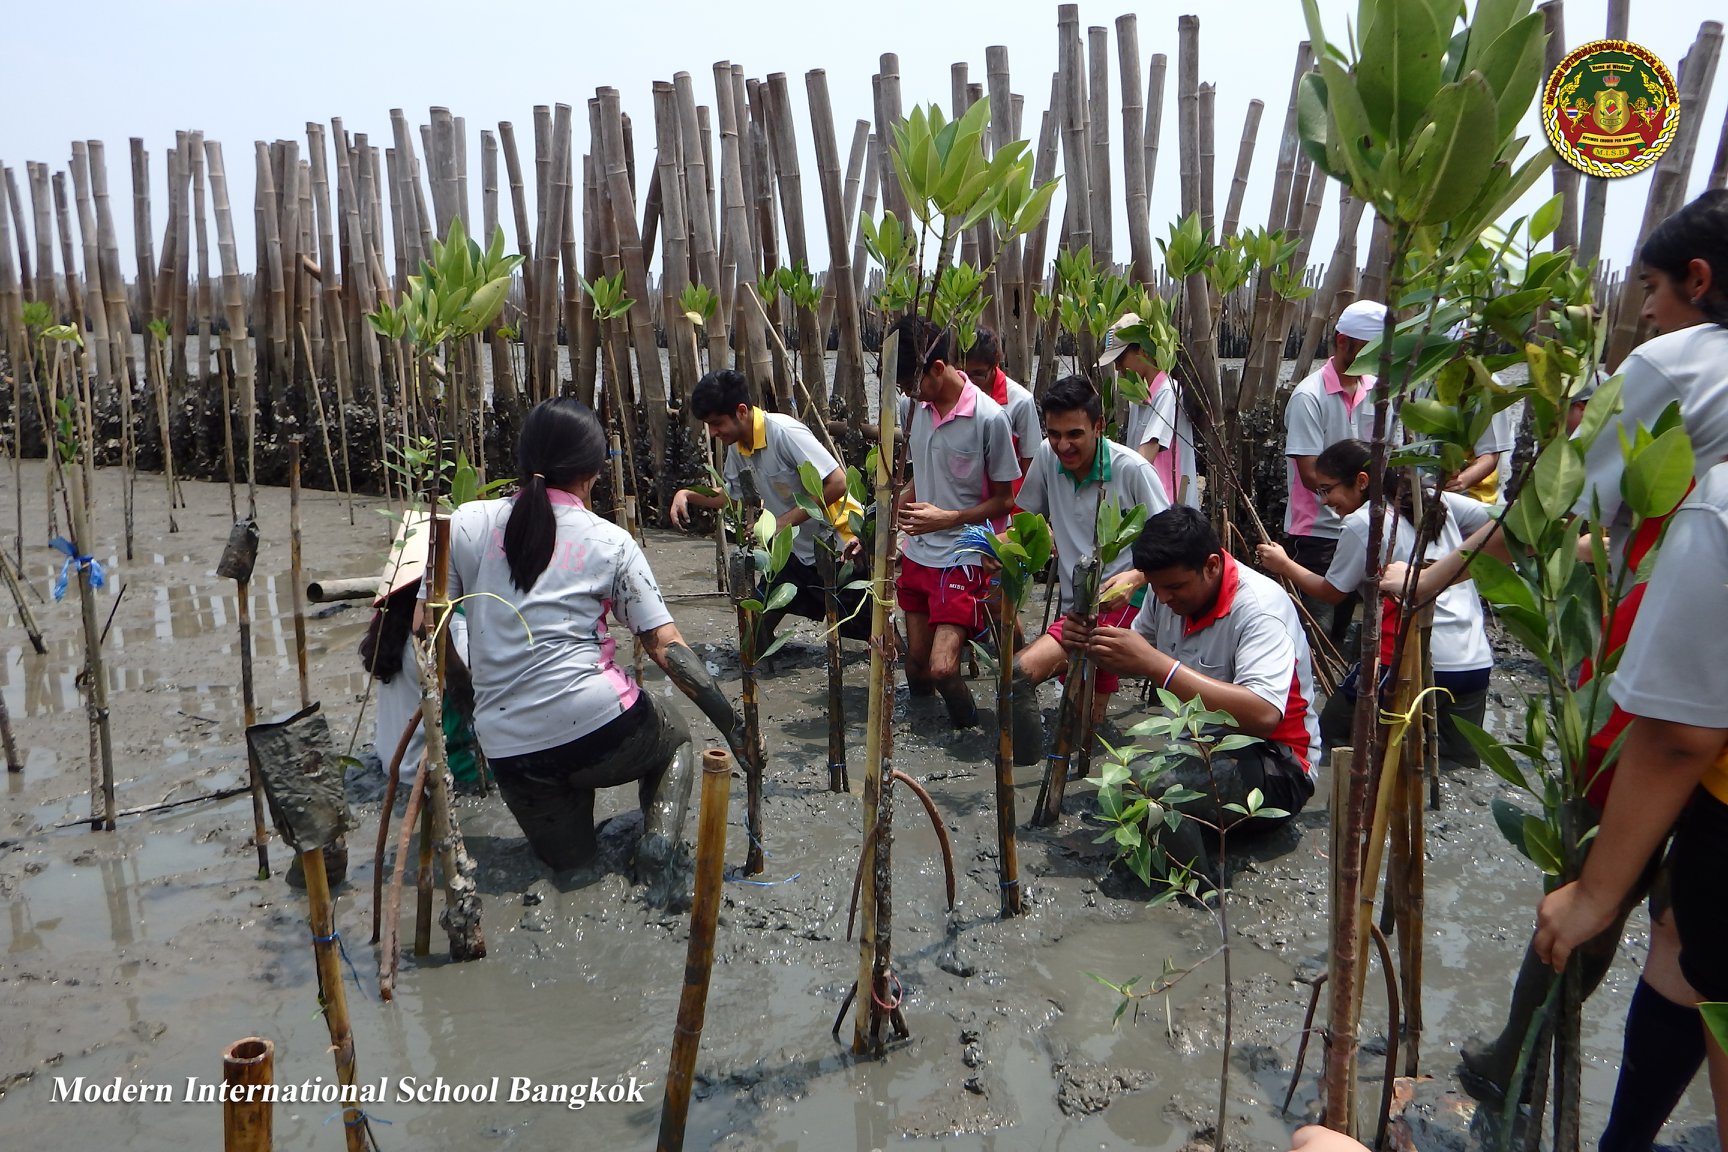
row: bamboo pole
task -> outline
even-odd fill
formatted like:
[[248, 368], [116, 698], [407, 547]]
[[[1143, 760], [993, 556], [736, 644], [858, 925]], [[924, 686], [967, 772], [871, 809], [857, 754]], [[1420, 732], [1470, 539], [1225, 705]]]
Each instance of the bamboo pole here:
[[[863, 317], [870, 310], [870, 302], [865, 290], [869, 271], [869, 262], [862, 221], [866, 218], [874, 219], [879, 200], [881, 161], [879, 154], [881, 147], [880, 139], [869, 127], [867, 121], [859, 121], [866, 131], [866, 154], [862, 172], [861, 198], [853, 218], [854, 240], [852, 259], [855, 298], [861, 311], [861, 330], [863, 326]], [[861, 382], [859, 411], [853, 418], [855, 422], [862, 421], [866, 415]]]
[[[748, 845], [743, 873], [748, 877], [764, 871], [764, 851], [761, 807], [764, 770], [764, 745], [761, 731], [755, 666], [759, 633], [760, 613], [746, 608], [745, 603], [757, 595], [757, 579], [752, 550], [741, 546], [731, 555], [730, 590], [737, 618], [745, 750], [749, 757], [744, 765], [747, 785], [746, 818]], [[746, 532], [751, 531], [762, 510], [753, 470], [746, 469], [741, 474], [741, 522]]]
[[1216, 93], [1215, 86], [1209, 83], [1199, 85], [1198, 100], [1200, 206], [1202, 229], [1210, 237], [1218, 235], [1215, 226], [1215, 181]]
[[198, 356], [196, 374], [200, 380], [207, 383], [211, 368], [210, 357], [214, 320], [212, 294], [210, 285], [206, 201], [205, 147], [203, 131], [194, 131], [189, 140], [189, 157], [192, 199], [192, 221], [197, 263], [197, 282], [195, 296], [195, 309], [198, 331]]
[[171, 390], [175, 411], [184, 411], [190, 375], [186, 352], [191, 303], [188, 290], [190, 263], [189, 227], [191, 212], [190, 197], [192, 136], [189, 132], [176, 132], [171, 198], [172, 226], [174, 238], [173, 260], [170, 270], [171, 303], [168, 312], [171, 335], [174, 341], [171, 365]]
[[[686, 214], [691, 233], [692, 264], [693, 278], [711, 289], [718, 299], [721, 294], [721, 265], [715, 237], [714, 204], [706, 152], [705, 136], [699, 120], [692, 79], [688, 71], [674, 74], [673, 87], [677, 108], [681, 158], [684, 173]], [[724, 366], [726, 358], [726, 325], [723, 314], [717, 314], [718, 322], [708, 324], [706, 332], [709, 371]]]
[[882, 205], [904, 223], [910, 219], [910, 209], [903, 190], [894, 172], [894, 158], [890, 144], [893, 139], [892, 126], [901, 120], [901, 95], [898, 54], [884, 53], [880, 55], [875, 87], [876, 91], [874, 132], [878, 140], [878, 189]]
[[1091, 160], [1088, 176], [1088, 191], [1091, 198], [1089, 215], [1095, 260], [1109, 268], [1114, 262], [1113, 243], [1113, 216], [1111, 198], [1108, 29], [1101, 26], [1091, 26], [1087, 31], [1088, 96], [1089, 101], [1086, 131]]
[[1314, 306], [1310, 309], [1303, 340], [1293, 368], [1292, 379], [1298, 381], [1306, 377], [1328, 327], [1354, 295], [1354, 280], [1356, 269], [1357, 237], [1366, 203], [1353, 197], [1347, 187], [1340, 187], [1340, 220], [1336, 247], [1329, 262]]
[[1087, 142], [1088, 103], [1084, 80], [1085, 64], [1079, 29], [1078, 4], [1063, 4], [1058, 7], [1059, 68], [1063, 91], [1062, 150], [1065, 178], [1067, 250], [1077, 252], [1093, 244], [1093, 223], [1091, 219], [1090, 154]]
[[1258, 130], [1264, 107], [1263, 102], [1254, 98], [1249, 103], [1240, 140], [1238, 154], [1224, 215], [1222, 236], [1228, 238], [1236, 233], [1249, 176]]
[[222, 269], [226, 319], [228, 327], [227, 341], [233, 358], [235, 380], [240, 391], [247, 427], [248, 520], [256, 518], [255, 441], [256, 381], [253, 346], [248, 336], [244, 298], [237, 256], [221, 146], [218, 141], [206, 141], [206, 151], [217, 226], [218, 246]]
[[[1202, 137], [1200, 111], [1199, 54], [1199, 21], [1197, 16], [1186, 15], [1179, 17], [1178, 86], [1178, 115], [1182, 216], [1200, 213], [1203, 229], [1211, 235], [1201, 167]], [[1193, 384], [1203, 398], [1207, 419], [1227, 418], [1216, 361], [1216, 344], [1211, 321], [1212, 305], [1210, 289], [1202, 270], [1187, 277], [1183, 292], [1184, 317], [1183, 344], [1192, 365]]]
[[[240, 644], [241, 682], [244, 726], [248, 729], [258, 722], [253, 677], [250, 581], [255, 562], [258, 533], [255, 522], [249, 519], [234, 525], [217, 571], [218, 575], [236, 581], [236, 613]], [[271, 875], [268, 857], [269, 834], [265, 822], [262, 774], [248, 744], [248, 763], [253, 814], [254, 838], [259, 864], [257, 877], [261, 882]]]
[[[786, 239], [786, 255], [792, 266], [810, 269], [801, 174], [795, 128], [786, 74], [778, 72], [769, 74], [766, 85], [772, 130], [770, 141]], [[827, 418], [830, 401], [825, 359], [826, 333], [819, 327], [816, 309], [809, 305], [795, 306], [800, 371], [821, 420]], [[850, 274], [844, 261], [836, 268], [831, 244], [830, 275]], [[833, 180], [838, 181], [838, 159], [830, 138], [830, 151], [833, 155]]]
[[[336, 271], [338, 260], [334, 242], [334, 231], [328, 187], [327, 155], [323, 126], [320, 122], [307, 122], [306, 127], [312, 184], [312, 200], [316, 221], [319, 265], [322, 271], [319, 281], [321, 312], [331, 339], [330, 360], [336, 387], [336, 406], [341, 465], [340, 482], [347, 492], [351, 526], [356, 521], [347, 427], [347, 408], [353, 389], [346, 328]], [[327, 430], [324, 437], [327, 455], [331, 450]], [[318, 385], [315, 375], [312, 386], [316, 397]], [[333, 472], [330, 483], [338, 484], [338, 476]], [[322, 400], [318, 409], [322, 417]]]
[[1145, 159], [1144, 164], [1147, 193], [1150, 198], [1154, 185], [1157, 155], [1160, 143], [1164, 92], [1167, 67], [1167, 55], [1156, 52], [1151, 58], [1148, 74], [1148, 89], [1146, 101], [1146, 126], [1144, 136]]
[[[116, 811], [111, 731], [107, 697], [107, 680], [101, 649], [101, 636], [97, 621], [91, 562], [79, 559], [76, 564], [85, 653], [84, 672], [87, 714], [92, 734], [92, 747], [100, 753], [91, 766], [91, 830], [114, 831]], [[70, 517], [74, 551], [82, 558], [95, 547], [89, 523], [90, 494], [83, 469], [75, 467], [70, 470]], [[81, 454], [87, 456], [91, 450], [88, 445]]]
[[[340, 948], [335, 926], [335, 910], [325, 866], [324, 847], [299, 854], [304, 875], [319, 987], [319, 997], [327, 1025], [339, 1084], [351, 1085], [357, 1082], [357, 1063], [352, 1030], [341, 973]], [[368, 1117], [356, 1104], [347, 1104], [341, 1109], [347, 1152], [368, 1152], [370, 1135]]]
[[[1274, 177], [1267, 227], [1270, 231], [1282, 229], [1287, 221], [1299, 155], [1299, 139], [1297, 131], [1297, 96], [1302, 77], [1312, 66], [1312, 54], [1309, 42], [1303, 41], [1298, 47]], [[1277, 357], [1273, 357], [1269, 368], [1263, 350], [1269, 335], [1277, 299], [1273, 290], [1272, 269], [1261, 269], [1256, 283], [1249, 354], [1244, 367], [1243, 390], [1250, 396], [1269, 395], [1268, 378], [1275, 384], [1278, 365]]]
[[32, 272], [29, 232], [25, 221], [23, 204], [14, 169], [7, 167], [2, 169], [11, 221], [11, 227], [15, 238], [22, 300], [32, 302], [36, 299], [36, 287]]
[[[994, 254], [986, 290], [991, 292], [1006, 373], [1017, 379], [1028, 378], [1030, 365], [1025, 346], [1026, 321], [1030, 311], [1021, 273], [1023, 256], [1021, 238], [1017, 236], [1009, 240], [1004, 250]], [[1017, 97], [1012, 91], [1009, 55], [1006, 46], [993, 45], [986, 48], [986, 72], [991, 108], [989, 134], [993, 156], [1010, 146], [1019, 134]], [[986, 226], [982, 231], [988, 241], [994, 244], [994, 236]]]
[[11, 558], [0, 551], [0, 579], [4, 580], [12, 599], [21, 624], [36, 655], [46, 655], [47, 650], [40, 630], [23, 592], [21, 577]]
[[[859, 308], [852, 265], [851, 238], [848, 229], [848, 203], [851, 193], [842, 189], [838, 149], [826, 75], [822, 68], [806, 72], [806, 87], [829, 252], [828, 282], [833, 291], [838, 332], [834, 392], [854, 419], [862, 418], [864, 362]], [[863, 157], [868, 136], [867, 126], [860, 122], [855, 128], [849, 167], [854, 173], [846, 183], [854, 191], [857, 183], [856, 170]], [[827, 324], [819, 324], [816, 330], [825, 347]]]
[[[1556, 152], [1551, 169], [1554, 192], [1562, 197], [1560, 221], [1553, 235], [1553, 250], [1576, 249], [1579, 241], [1579, 171]], [[1548, 77], [1559, 65], [1569, 49], [1565, 37], [1563, 0], [1546, 0], [1537, 6], [1543, 17], [1546, 37], [1544, 56], [1543, 75]]]
[[676, 396], [680, 410], [684, 408], [700, 374], [698, 361], [694, 358], [695, 340], [694, 325], [677, 304], [691, 281], [690, 228], [684, 182], [678, 166], [680, 157], [678, 100], [674, 83], [657, 80], [653, 88], [656, 141], [656, 174], [659, 178], [661, 211], [665, 223], [662, 242], [662, 295], [666, 303], [664, 328], [669, 358], [675, 369], [670, 394]]
[[[1046, 768], [1033, 813], [1033, 825], [1052, 828], [1059, 823], [1071, 763], [1076, 755], [1085, 756], [1090, 712], [1088, 693], [1094, 672], [1090, 658], [1083, 655], [1071, 663], [1064, 682], [1053, 747], [1046, 759]], [[1072, 583], [1075, 610], [1090, 609], [1084, 616], [1096, 620], [1099, 583], [1099, 567], [1095, 556], [1086, 556], [1075, 564]]]
[[252, 1088], [274, 1084], [274, 1046], [272, 1040], [256, 1037], [249, 1037], [228, 1046], [223, 1053], [223, 1079], [226, 1090], [223, 1105], [223, 1152], [271, 1152], [273, 1145], [273, 1106], [266, 1093], [253, 1093]]
[[999, 581], [999, 598], [997, 628], [998, 663], [997, 704], [999, 734], [996, 755], [996, 794], [1000, 903], [1001, 917], [1008, 918], [1023, 912], [1023, 896], [1019, 881], [1015, 810], [1013, 724], [1007, 719], [1012, 715], [1014, 688], [1013, 670], [1016, 605], [1010, 596], [1005, 581]]
[[1145, 114], [1136, 17], [1132, 12], [1117, 17], [1116, 24], [1122, 104], [1122, 146], [1124, 166], [1124, 192], [1127, 211], [1131, 275], [1136, 282], [1146, 286], [1154, 283], [1153, 245], [1150, 232], [1146, 161]]
[[4, 698], [4, 694], [0, 692], [0, 751], [3, 751], [6, 768], [9, 773], [21, 773], [25, 767], [18, 750], [8, 710]]
[[[753, 281], [753, 255], [749, 248], [750, 239], [749, 216], [745, 201], [743, 157], [740, 135], [739, 110], [734, 103], [730, 64], [715, 64], [715, 71], [724, 186], [724, 200], [729, 236], [728, 262], [736, 268], [735, 273], [722, 273], [724, 281]], [[747, 373], [754, 403], [760, 404], [763, 395], [772, 391], [773, 375], [771, 359], [762, 323], [754, 311], [747, 308], [743, 310], [744, 347], [747, 354]], [[750, 285], [739, 283], [733, 292], [750, 290]]]
[[[23, 296], [13, 255], [12, 225], [14, 204], [11, 200], [10, 180], [0, 179], [0, 350], [4, 352], [19, 381], [23, 378], [28, 355], [28, 339], [22, 315]], [[18, 463], [20, 448], [18, 436], [12, 436], [14, 468], [14, 494], [19, 503], [20, 519], [17, 546], [22, 548], [21, 503], [21, 488]], [[15, 385], [13, 393], [14, 421], [21, 402], [22, 383]]]
[[52, 238], [53, 232], [49, 183], [49, 171], [46, 165], [36, 162], [27, 162], [26, 171], [30, 193], [35, 245], [36, 299], [47, 303], [53, 316], [57, 321], [62, 315], [54, 269]]
[[[1579, 236], [1578, 263], [1586, 267], [1600, 256], [1600, 243], [1606, 208], [1609, 181], [1603, 180], [1584, 181], [1584, 194]], [[1630, 0], [1608, 0], [1606, 19], [1606, 38], [1613, 40], [1628, 39]]]
[[696, 854], [694, 891], [684, 980], [675, 1027], [657, 1145], [658, 1152], [681, 1152], [695, 1066], [704, 1024], [723, 880], [727, 814], [732, 763], [726, 751], [712, 748], [703, 752], [701, 797]]
[[304, 583], [302, 571], [301, 492], [301, 462], [303, 437], [297, 433], [289, 437], [290, 543], [291, 591], [297, 672], [301, 709], [309, 708], [312, 704], [308, 677], [307, 638], [304, 605]]
[[[882, 789], [893, 768], [891, 714], [893, 695], [893, 660], [887, 642], [889, 635], [889, 588], [894, 532], [879, 529], [874, 536], [872, 579], [872, 639], [866, 743], [866, 769], [862, 795], [864, 844], [880, 839], [889, 798]], [[859, 1005], [855, 1018], [852, 1052], [860, 1056], [875, 1046], [873, 1033], [880, 993], [876, 976], [877, 904], [888, 895], [879, 893], [876, 869], [864, 869], [860, 895], [859, 966], [856, 987]], [[880, 405], [880, 439], [875, 479], [875, 497], [878, 508], [892, 508], [897, 414], [893, 384], [898, 357], [899, 333], [890, 331], [883, 342]]]

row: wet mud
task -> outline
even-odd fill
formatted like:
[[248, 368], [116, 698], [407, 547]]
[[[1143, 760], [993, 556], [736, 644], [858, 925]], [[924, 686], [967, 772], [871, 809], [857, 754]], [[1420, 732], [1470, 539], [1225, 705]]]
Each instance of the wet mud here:
[[[1211, 1133], [1217, 1113], [1224, 971], [1216, 959], [1112, 1028], [1116, 997], [1087, 974], [1118, 981], [1194, 964], [1218, 947], [1217, 921], [1202, 910], [1163, 904], [1111, 870], [1085, 787], [1072, 787], [1061, 826], [1019, 835], [1026, 916], [998, 919], [993, 769], [995, 707], [988, 669], [975, 684], [982, 727], [954, 733], [938, 700], [896, 699], [895, 763], [931, 790], [954, 845], [959, 901], [948, 913], [934, 832], [903, 791], [896, 820], [894, 966], [912, 1036], [879, 1061], [855, 1059], [829, 1032], [857, 968], [857, 944], [845, 941], [849, 890], [860, 842], [860, 797], [827, 792], [827, 689], [819, 630], [790, 620], [796, 637], [764, 668], [760, 691], [768, 752], [763, 875], [744, 880], [744, 784], [735, 780], [714, 970], [686, 1144], [688, 1148], [1178, 1149]], [[75, 1145], [149, 1150], [216, 1145], [221, 1106], [182, 1102], [186, 1079], [214, 1080], [225, 1045], [252, 1034], [275, 1041], [277, 1083], [333, 1080], [302, 894], [283, 883], [289, 851], [272, 843], [273, 879], [258, 882], [246, 795], [122, 819], [114, 834], [58, 826], [88, 815], [88, 734], [76, 677], [82, 655], [76, 603], [33, 606], [50, 650], [35, 657], [8, 603], [0, 606], [0, 682], [27, 764], [0, 789], [0, 1147], [22, 1147], [45, 1131], [76, 1132]], [[585, 871], [554, 877], [533, 858], [497, 795], [458, 801], [468, 847], [478, 863], [489, 957], [460, 965], [405, 951], [394, 1003], [379, 1003], [370, 926], [371, 851], [380, 809], [376, 770], [351, 782], [358, 828], [335, 921], [358, 976], [347, 984], [361, 1082], [387, 1081], [387, 1098], [368, 1108], [383, 1149], [652, 1147], [685, 955], [687, 919], [650, 905], [629, 875], [640, 820], [634, 787], [601, 794], [601, 858]], [[97, 553], [110, 570], [100, 616], [124, 586], [106, 648], [121, 810], [232, 788], [245, 782], [234, 585], [214, 574], [231, 522], [224, 486], [188, 482], [180, 532], [170, 537], [160, 484], [139, 478], [135, 559], [122, 556], [118, 473], [98, 476]], [[1537, 871], [1502, 842], [1488, 806], [1504, 786], [1487, 771], [1447, 775], [1441, 811], [1429, 813], [1424, 1071], [1437, 1079], [1405, 1088], [1416, 1147], [1474, 1147], [1482, 1134], [1453, 1079], [1458, 1043], [1497, 1024], [1542, 889]], [[1317, 1108], [1317, 1044], [1288, 1117], [1279, 1114], [1326, 941], [1326, 813], [1315, 805], [1273, 836], [1232, 844], [1235, 1043], [1228, 1111], [1233, 1145], [1272, 1149]], [[261, 717], [297, 711], [285, 491], [259, 490], [262, 543], [252, 589]], [[739, 691], [733, 611], [715, 592], [712, 542], [662, 532], [647, 552], [685, 638], [730, 694]], [[356, 652], [369, 608], [352, 603], [307, 608], [312, 683], [339, 749], [369, 745], [373, 727]], [[365, 575], [381, 568], [391, 532], [378, 500], [358, 500], [352, 526], [342, 497], [309, 492], [304, 503], [307, 578]], [[1585, 1132], [1599, 1133], [1611, 1095], [1623, 1014], [1646, 943], [1641, 913], [1611, 976], [1586, 1013]], [[24, 469], [25, 571], [45, 595], [59, 569], [45, 534], [40, 464]], [[336, 1105], [277, 1104], [277, 1148], [339, 1147]], [[170, 1084], [172, 1104], [57, 1104], [57, 1082]], [[625, 1086], [635, 1077], [643, 1103], [510, 1103], [512, 1084]], [[854, 789], [861, 783], [867, 652], [848, 642], [845, 703]], [[685, 714], [698, 746], [721, 746], [721, 733], [651, 666], [646, 689]], [[1664, 1138], [1707, 1147], [1708, 1089], [1697, 1083]], [[493, 1084], [496, 1103], [404, 1102], [402, 1088]], [[1363, 1037], [1372, 1051], [1385, 1014], [1373, 976]], [[1036, 795], [1039, 768], [1016, 776], [1022, 824]], [[1529, 669], [1507, 666], [1495, 687], [1511, 705]], [[1118, 696], [1111, 723], [1125, 731], [1141, 706]], [[13, 519], [10, 475], [0, 487], [0, 515]], [[1040, 691], [1048, 721], [1057, 703], [1053, 684]]]

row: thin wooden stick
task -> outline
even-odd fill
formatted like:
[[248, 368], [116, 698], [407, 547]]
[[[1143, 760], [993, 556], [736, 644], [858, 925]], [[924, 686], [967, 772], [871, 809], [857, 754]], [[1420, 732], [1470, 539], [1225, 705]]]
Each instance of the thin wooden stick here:
[[697, 1054], [704, 1025], [724, 871], [726, 819], [730, 787], [731, 761], [725, 750], [709, 749], [702, 756], [702, 787], [696, 851], [695, 878], [685, 975], [674, 1033], [657, 1144], [658, 1152], [681, 1152]]
[[[353, 1037], [342, 979], [339, 938], [336, 932], [334, 910], [325, 864], [324, 850], [322, 846], [300, 854], [305, 881], [319, 986], [319, 1000], [327, 1023], [339, 1085], [356, 1084], [357, 1066]], [[367, 1152], [371, 1138], [367, 1114], [356, 1104], [345, 1104], [341, 1111], [348, 1152]]]

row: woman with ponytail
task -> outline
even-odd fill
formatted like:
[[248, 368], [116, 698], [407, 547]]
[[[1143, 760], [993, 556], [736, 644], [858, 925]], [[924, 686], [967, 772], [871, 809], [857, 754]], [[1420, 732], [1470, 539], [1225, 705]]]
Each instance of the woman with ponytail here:
[[608, 616], [641, 639], [648, 654], [740, 751], [741, 725], [723, 693], [685, 643], [663, 600], [645, 557], [628, 532], [588, 510], [590, 492], [605, 461], [605, 435], [594, 411], [570, 397], [540, 402], [527, 416], [518, 443], [519, 491], [513, 498], [466, 503], [452, 517], [450, 596], [465, 596], [477, 736], [503, 796], [537, 856], [556, 871], [588, 863], [597, 851], [593, 814], [596, 789], [636, 782], [645, 825], [636, 856], [638, 878], [650, 884], [653, 900], [678, 898], [676, 859], [693, 777], [689, 732], [677, 709], [655, 702], [615, 661], [617, 641], [608, 628]]
[[[1439, 751], [1443, 763], [1473, 767], [1478, 764], [1477, 752], [1453, 721], [1458, 717], [1480, 727], [1483, 723], [1493, 659], [1480, 603], [1473, 586], [1467, 582], [1448, 589], [1436, 602], [1430, 641], [1435, 685], [1445, 691], [1439, 702]], [[1335, 556], [1324, 574], [1313, 573], [1292, 560], [1278, 544], [1259, 545], [1258, 561], [1268, 571], [1288, 578], [1301, 593], [1325, 603], [1338, 603], [1359, 587], [1364, 576], [1371, 523], [1368, 496], [1372, 448], [1360, 439], [1346, 439], [1328, 446], [1314, 461], [1313, 470], [1319, 484], [1314, 493], [1343, 520]], [[1406, 470], [1388, 468], [1384, 480], [1389, 505], [1383, 531], [1383, 562], [1413, 560], [1417, 542], [1415, 494]], [[1464, 535], [1490, 520], [1492, 507], [1458, 493], [1441, 492], [1440, 524], [1431, 533], [1426, 556], [1444, 555], [1460, 545]], [[1355, 670], [1331, 697], [1320, 716], [1320, 730], [1329, 747], [1348, 743], [1358, 678]], [[1381, 668], [1388, 675], [1401, 619], [1396, 600], [1382, 596]]]

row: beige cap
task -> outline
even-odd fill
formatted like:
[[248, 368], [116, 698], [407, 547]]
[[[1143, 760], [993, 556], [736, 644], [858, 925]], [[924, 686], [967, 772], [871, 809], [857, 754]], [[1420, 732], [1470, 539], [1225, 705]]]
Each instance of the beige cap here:
[[1115, 321], [1107, 331], [1104, 338], [1104, 346], [1098, 361], [1100, 367], [1111, 364], [1133, 346], [1132, 342], [1124, 342], [1118, 336], [1122, 329], [1143, 323], [1142, 318], [1137, 314], [1130, 312], [1123, 315]]
[[424, 510], [404, 513], [379, 582], [374, 604], [380, 606], [388, 596], [423, 578], [426, 569], [429, 547], [429, 516]]

